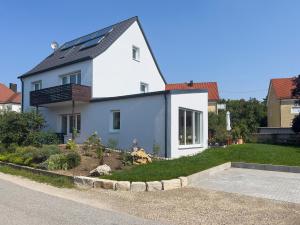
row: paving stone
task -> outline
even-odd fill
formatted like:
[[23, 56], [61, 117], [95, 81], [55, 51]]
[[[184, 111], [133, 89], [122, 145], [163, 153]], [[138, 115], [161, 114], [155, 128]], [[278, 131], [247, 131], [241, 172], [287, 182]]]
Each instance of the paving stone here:
[[150, 182], [146, 182], [147, 191], [161, 191], [162, 189], [162, 183], [159, 181], [152, 181]]
[[179, 179], [173, 179], [169, 180], [163, 180], [161, 181], [163, 186], [163, 190], [170, 190], [174, 189], [181, 188], [181, 180]]
[[144, 182], [133, 182], [132, 181], [130, 190], [133, 192], [141, 192], [146, 191], [146, 183]]
[[125, 191], [129, 191], [130, 189], [130, 182], [128, 181], [118, 181], [115, 186], [116, 190]]
[[188, 185], [188, 178], [186, 177], [179, 177], [179, 178], [181, 182], [181, 187], [184, 187]]

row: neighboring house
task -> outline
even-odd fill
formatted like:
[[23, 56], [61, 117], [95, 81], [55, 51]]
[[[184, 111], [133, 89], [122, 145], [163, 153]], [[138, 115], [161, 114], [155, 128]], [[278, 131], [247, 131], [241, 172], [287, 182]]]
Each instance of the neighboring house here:
[[35, 108], [41, 112], [47, 121], [49, 129], [64, 135], [65, 140], [70, 139], [73, 128], [78, 130], [77, 142], [82, 143], [95, 131], [100, 135], [105, 145], [111, 139], [117, 140], [119, 149], [131, 149], [134, 138], [146, 151], [151, 152], [154, 144], [159, 145], [162, 157], [177, 157], [197, 153], [207, 148], [208, 137], [207, 130], [208, 123], [207, 112], [207, 91], [200, 89], [165, 91], [166, 82], [160, 70], [137, 17], [134, 17], [90, 34], [65, 43], [30, 71], [20, 76], [22, 82], [23, 98], [22, 106], [25, 111]]
[[208, 91], [208, 112], [212, 112], [217, 113], [218, 111], [217, 106], [219, 99], [219, 95], [217, 82], [207, 82], [195, 83], [192, 81], [188, 82], [190, 83], [172, 83], [166, 84], [166, 90], [183, 90], [200, 89], [204, 89]]
[[17, 90], [17, 85], [15, 84], [10, 83], [10, 87], [9, 88], [4, 85], [5, 84], [0, 83], [0, 111], [13, 111], [20, 112], [21, 110], [21, 93], [18, 93]]
[[267, 109], [268, 123], [268, 127], [282, 127], [284, 128], [291, 127], [293, 118], [300, 112], [300, 107], [297, 103], [296, 99], [292, 95], [292, 90], [294, 87], [293, 78], [278, 78], [276, 79], [271, 79], [268, 92], [267, 101]]

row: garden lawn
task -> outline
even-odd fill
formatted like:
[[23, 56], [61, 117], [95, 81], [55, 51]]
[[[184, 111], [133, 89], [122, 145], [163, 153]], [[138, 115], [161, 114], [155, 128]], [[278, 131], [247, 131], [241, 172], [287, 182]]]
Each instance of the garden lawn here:
[[0, 172], [8, 174], [13, 175], [24, 177], [41, 183], [45, 183], [56, 187], [63, 188], [72, 188], [75, 186], [74, 185], [73, 181], [72, 181], [66, 177], [58, 176], [49, 176], [40, 174], [36, 174], [25, 170], [12, 168], [8, 166], [0, 166]]
[[135, 166], [126, 170], [113, 172], [112, 176], [105, 176], [104, 178], [115, 180], [142, 181], [149, 181], [169, 179], [176, 178], [180, 176], [187, 176], [192, 174], [230, 161], [233, 162], [240, 162], [255, 163], [279, 165], [300, 166], [300, 147], [280, 146], [276, 145], [258, 144], [245, 144], [243, 145], [232, 145], [226, 148], [212, 148], [205, 151], [194, 156], [184, 157], [172, 160], [155, 161], [152, 163], [145, 165]]

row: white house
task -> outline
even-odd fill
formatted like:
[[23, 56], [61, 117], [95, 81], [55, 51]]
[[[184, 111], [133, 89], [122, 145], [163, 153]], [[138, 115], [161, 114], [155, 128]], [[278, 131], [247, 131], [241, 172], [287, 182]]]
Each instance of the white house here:
[[11, 111], [20, 112], [21, 110], [21, 93], [17, 92], [17, 85], [12, 83], [9, 84], [9, 87], [5, 86], [4, 84], [0, 83], [0, 112], [3, 111]]
[[26, 111], [37, 108], [44, 116], [48, 124], [48, 128], [64, 135], [65, 140], [71, 137], [73, 127], [79, 132], [76, 142], [81, 143], [95, 131], [100, 135], [105, 144], [111, 139], [118, 141], [118, 147], [122, 149], [130, 149], [135, 138], [146, 151], [151, 152], [154, 144], [160, 146], [160, 155], [170, 158], [192, 154], [202, 151], [207, 147], [207, 113], [208, 101], [207, 90], [200, 89], [186, 90], [175, 90], [169, 91], [165, 90], [166, 82], [160, 70], [137, 17], [133, 17], [90, 34], [65, 43], [30, 71], [20, 76], [22, 83], [22, 109]]

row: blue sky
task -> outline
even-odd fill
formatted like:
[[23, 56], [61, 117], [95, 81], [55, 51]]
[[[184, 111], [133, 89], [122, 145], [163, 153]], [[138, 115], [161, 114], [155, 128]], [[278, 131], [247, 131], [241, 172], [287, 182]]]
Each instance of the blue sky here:
[[1, 2], [0, 11], [0, 39], [1, 43], [0, 64], [0, 83], [19, 82], [17, 76], [27, 71], [37, 64], [51, 52], [50, 44], [53, 39], [62, 43], [124, 19], [138, 15], [164, 76], [168, 82], [183, 82], [191, 80], [203, 82], [208, 81], [217, 81], [221, 97], [233, 99], [255, 97], [261, 99], [266, 96], [270, 78], [294, 76], [300, 73], [300, 12], [300, 1], [262, 0], [218, 0], [173, 1], [165, 0], [138, 1], [132, 0], [120, 1], [62, 1], [29, 1], [11, 1]]

